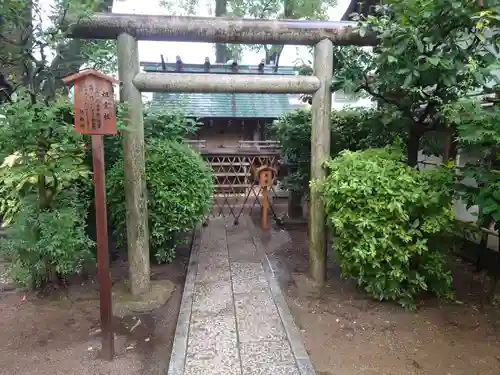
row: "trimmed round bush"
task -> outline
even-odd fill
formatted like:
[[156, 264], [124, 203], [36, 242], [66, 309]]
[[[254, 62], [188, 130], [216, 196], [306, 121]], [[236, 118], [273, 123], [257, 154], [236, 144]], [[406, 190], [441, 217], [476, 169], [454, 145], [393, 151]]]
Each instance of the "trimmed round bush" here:
[[[159, 263], [170, 262], [175, 254], [175, 249], [179, 242], [181, 234], [191, 229], [205, 217], [211, 208], [213, 187], [212, 173], [200, 155], [184, 144], [174, 141], [156, 140], [150, 144], [146, 146], [145, 154], [146, 160], [146, 179], [148, 195], [148, 206], [150, 241], [150, 249]], [[119, 244], [124, 246], [126, 238], [126, 223], [123, 158], [121, 156], [113, 166], [108, 174], [107, 181], [110, 218], [116, 232]]]
[[453, 173], [449, 168], [439, 168], [421, 173], [404, 164], [402, 153], [385, 149], [370, 149], [356, 152], [343, 151], [334, 159], [325, 164], [330, 173], [324, 182], [313, 182], [313, 187], [321, 193], [326, 206], [328, 221], [334, 232], [334, 250], [344, 275], [355, 280], [359, 286], [376, 299], [396, 301], [408, 308], [415, 308], [415, 298], [425, 292], [431, 292], [439, 297], [451, 298], [451, 276], [445, 265], [446, 242], [442, 241], [451, 232], [453, 223], [452, 204]]

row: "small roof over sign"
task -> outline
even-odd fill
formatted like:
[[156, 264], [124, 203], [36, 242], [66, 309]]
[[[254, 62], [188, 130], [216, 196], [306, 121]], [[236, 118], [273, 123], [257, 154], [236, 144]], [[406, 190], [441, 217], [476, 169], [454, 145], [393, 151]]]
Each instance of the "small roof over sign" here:
[[93, 69], [87, 69], [80, 72], [62, 78], [62, 81], [67, 84], [77, 81], [86, 77], [87, 76], [94, 76], [115, 84], [119, 84], [120, 82], [119, 80], [111, 76], [106, 75], [97, 71]]

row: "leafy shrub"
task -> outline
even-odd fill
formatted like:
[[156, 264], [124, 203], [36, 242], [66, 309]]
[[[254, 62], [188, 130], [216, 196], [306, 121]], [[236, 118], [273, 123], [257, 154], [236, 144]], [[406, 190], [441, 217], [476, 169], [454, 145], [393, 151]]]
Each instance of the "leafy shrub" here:
[[22, 207], [22, 199], [34, 194], [39, 195], [39, 177], [44, 179], [44, 187], [42, 193], [46, 194], [41, 203], [45, 206], [50, 207], [53, 200], [57, 199], [62, 190], [72, 188], [75, 184], [83, 188], [81, 199], [90, 200], [91, 186], [90, 181], [91, 171], [85, 163], [85, 154], [79, 143], [62, 145], [52, 144], [42, 160], [38, 160], [34, 153], [27, 155], [20, 152], [16, 152], [6, 157], [0, 167], [0, 213], [3, 217], [3, 224], [7, 225], [13, 222]]
[[[406, 135], [400, 117], [395, 114], [375, 109], [348, 109], [332, 112], [331, 141], [331, 156], [335, 157], [339, 152], [345, 149], [353, 151], [386, 146], [392, 144], [400, 138], [404, 139]], [[310, 110], [300, 110], [287, 114], [272, 124], [270, 131], [270, 136], [281, 143], [282, 157], [287, 164], [291, 165], [291, 173], [283, 179], [282, 185], [285, 189], [307, 195], [310, 177], [311, 139], [311, 130], [312, 122]]]
[[89, 252], [93, 245], [85, 232], [86, 209], [90, 202], [91, 185], [90, 180], [91, 171], [85, 163], [85, 155], [82, 136], [75, 132], [73, 128], [71, 110], [72, 105], [67, 98], [59, 98], [47, 105], [42, 98], [20, 92], [14, 102], [0, 105], [0, 155], [9, 155], [0, 162], [0, 214], [9, 226], [7, 239], [2, 240], [0, 247], [3, 256], [11, 262], [12, 277], [24, 285], [36, 287], [78, 271], [91, 256]]
[[311, 139], [311, 110], [300, 110], [286, 114], [278, 120], [274, 121], [269, 130], [269, 136], [279, 142], [281, 147], [281, 159], [290, 166], [289, 173], [280, 181], [281, 187], [293, 192], [297, 192], [305, 195], [307, 191], [310, 177]]
[[22, 200], [19, 213], [8, 230], [7, 237], [0, 240], [0, 248], [1, 254], [10, 264], [10, 277], [19, 284], [33, 288], [41, 287], [51, 282], [59, 283], [60, 279], [81, 272], [85, 265], [93, 264], [94, 258], [93, 250], [94, 244], [88, 237], [86, 231], [86, 216], [88, 201], [82, 200], [82, 193], [75, 188], [71, 188], [59, 195], [56, 203], [49, 209], [40, 209], [37, 200], [32, 196]]
[[500, 118], [500, 106], [484, 107], [482, 102], [476, 99], [465, 99], [443, 107], [442, 112], [443, 116], [449, 124], [457, 129], [459, 143], [462, 151], [474, 153], [476, 157], [473, 162], [468, 162], [462, 170], [463, 176], [472, 179], [478, 186], [462, 185], [463, 196], [468, 208], [476, 205], [480, 208], [477, 217], [477, 226], [488, 227], [493, 223], [495, 229], [500, 231], [500, 128], [499, 124]]
[[184, 117], [181, 113], [174, 113], [153, 108], [147, 108], [144, 115], [145, 139], [168, 139], [178, 142], [182, 142], [187, 136], [195, 134], [199, 125], [195, 120]]
[[[144, 114], [144, 138], [146, 144], [156, 139], [171, 140], [181, 142], [187, 137], [196, 133], [198, 127], [198, 123], [192, 119], [186, 118], [180, 113], [174, 113], [154, 108], [150, 108], [146, 107]], [[122, 157], [123, 148], [122, 144], [123, 140], [123, 132], [127, 131], [124, 119], [126, 114], [126, 107], [122, 105], [118, 105], [117, 111], [118, 129], [118, 135], [105, 138], [106, 157], [107, 167], [112, 167], [117, 160]]]
[[[203, 219], [211, 206], [213, 185], [211, 172], [203, 160], [201, 156], [182, 143], [168, 140], [155, 140], [146, 146], [146, 180], [148, 192], [148, 207], [150, 238], [150, 247], [158, 262], [168, 262], [172, 260], [175, 253], [175, 248], [178, 243], [178, 235], [194, 227], [199, 221]], [[124, 174], [123, 158], [119, 158], [108, 174], [108, 196], [110, 207], [110, 216], [119, 237], [119, 241], [123, 246], [126, 233], [126, 221], [125, 202], [123, 186]]]
[[414, 299], [423, 292], [428, 291], [445, 298], [450, 297], [451, 277], [445, 266], [445, 260], [440, 237], [451, 231], [453, 222], [452, 205], [453, 173], [449, 168], [436, 169], [421, 173], [407, 166], [403, 161], [403, 154], [399, 151], [384, 149], [370, 149], [363, 151], [342, 151], [338, 157], [326, 163], [330, 176], [322, 183], [313, 182], [313, 188], [319, 189], [325, 202], [329, 223], [334, 229], [334, 246], [343, 274], [354, 279], [367, 293], [380, 300], [392, 300], [410, 308], [414, 307]]

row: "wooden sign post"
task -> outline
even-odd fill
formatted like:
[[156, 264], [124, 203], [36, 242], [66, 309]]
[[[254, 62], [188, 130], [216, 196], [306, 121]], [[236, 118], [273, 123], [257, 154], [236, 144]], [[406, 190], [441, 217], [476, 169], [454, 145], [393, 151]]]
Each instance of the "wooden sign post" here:
[[119, 83], [119, 81], [94, 70], [90, 69], [64, 78], [65, 84], [74, 83], [74, 108], [75, 128], [78, 133], [92, 135], [93, 183], [94, 181], [96, 221], [98, 269], [98, 276], [100, 288], [100, 307], [102, 355], [105, 360], [112, 360], [114, 355], [114, 335], [112, 327], [112, 319], [111, 282], [109, 267], [109, 261], [105, 181], [104, 149], [102, 136], [116, 134], [116, 112], [113, 91], [113, 84]]

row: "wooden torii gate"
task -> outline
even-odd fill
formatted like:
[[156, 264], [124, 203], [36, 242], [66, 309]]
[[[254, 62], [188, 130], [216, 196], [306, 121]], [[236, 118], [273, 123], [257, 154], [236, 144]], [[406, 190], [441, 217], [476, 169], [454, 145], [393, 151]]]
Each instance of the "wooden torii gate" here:
[[[332, 94], [330, 88], [333, 70], [333, 45], [376, 45], [376, 37], [372, 35], [361, 36], [353, 30], [354, 23], [342, 21], [257, 20], [253, 19], [137, 15], [98, 13], [89, 18], [82, 19], [71, 26], [70, 36], [74, 38], [93, 39], [117, 39], [119, 78], [121, 82], [120, 100], [128, 105], [128, 129], [123, 135], [128, 247], [131, 291], [133, 295], [140, 295], [150, 290], [149, 238], [145, 170], [143, 113], [141, 92], [242, 93], [312, 93], [311, 178], [321, 180], [327, 176], [321, 164], [330, 156], [330, 119]], [[249, 44], [276, 44], [307, 45], [314, 46], [314, 76], [290, 76], [232, 75], [222, 77], [215, 74], [165, 74], [140, 72], [138, 49], [138, 40]], [[309, 272], [312, 279], [321, 285], [325, 280], [327, 251], [326, 244], [325, 209], [320, 198], [313, 190], [311, 194], [309, 214]]]

